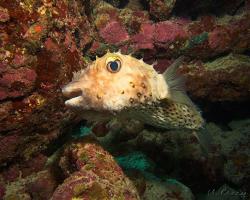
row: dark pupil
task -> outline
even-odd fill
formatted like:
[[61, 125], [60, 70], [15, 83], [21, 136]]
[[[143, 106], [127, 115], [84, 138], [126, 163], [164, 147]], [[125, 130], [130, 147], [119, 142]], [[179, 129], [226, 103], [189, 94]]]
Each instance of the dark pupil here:
[[117, 71], [118, 69], [118, 63], [116, 61], [112, 61], [110, 64], [110, 69], [113, 71]]

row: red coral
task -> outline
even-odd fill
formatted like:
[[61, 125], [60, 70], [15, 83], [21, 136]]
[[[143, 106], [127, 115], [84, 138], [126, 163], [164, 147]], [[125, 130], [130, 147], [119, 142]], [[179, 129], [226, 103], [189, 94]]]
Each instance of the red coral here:
[[179, 23], [174, 21], [165, 21], [163, 22], [157, 23], [155, 26], [154, 38], [155, 42], [161, 42], [159, 43], [168, 42], [172, 42], [180, 38], [187, 38], [187, 33], [182, 24]]
[[115, 44], [123, 42], [129, 39], [129, 36], [126, 30], [125, 29], [119, 22], [115, 21], [112, 21], [105, 26], [105, 27], [100, 30], [100, 36], [107, 42], [113, 44]]
[[231, 39], [230, 30], [227, 29], [222, 27], [219, 27], [215, 29], [210, 33], [209, 34], [209, 45], [211, 49], [217, 49], [219, 51], [224, 51], [228, 49], [231, 44], [230, 45]]
[[2, 77], [0, 79], [0, 88], [2, 88], [2, 92], [0, 96], [2, 100], [8, 97], [15, 97], [22, 96], [28, 93], [34, 86], [35, 80], [36, 82], [37, 75], [35, 71], [35, 70], [30, 69], [26, 68], [22, 68], [15, 70], [11, 69], [4, 73]]
[[13, 66], [18, 67], [26, 65], [25, 64], [25, 60], [26, 62], [27, 58], [25, 55], [20, 54], [16, 54], [12, 62]]
[[131, 37], [132, 42], [135, 43], [135, 49], [152, 49], [154, 48], [153, 39], [153, 35], [155, 30], [155, 26], [154, 24], [150, 24], [146, 23], [141, 25], [141, 29], [139, 33]]
[[[84, 138], [83, 140], [79, 140], [74, 142], [68, 146], [66, 148], [61, 159], [60, 164], [61, 168], [68, 174], [68, 170], [72, 172], [72, 166], [76, 166], [73, 173], [68, 178], [64, 180], [64, 183], [57, 188], [53, 195], [52, 200], [65, 199], [70, 199], [74, 197], [81, 197], [81, 199], [85, 199], [83, 197], [89, 198], [102, 199], [108, 199], [112, 198], [115, 199], [124, 198], [124, 194], [123, 192], [127, 191], [128, 197], [130, 199], [138, 199], [137, 191], [135, 189], [133, 185], [130, 181], [125, 175], [109, 153], [103, 150], [102, 147], [97, 144], [89, 138]], [[99, 192], [94, 194], [95, 189], [98, 189]]]
[[162, 73], [166, 70], [169, 65], [170, 67], [171, 61], [168, 59], [159, 59], [158, 58], [157, 63], [158, 64], [154, 65], [154, 68], [157, 72]]

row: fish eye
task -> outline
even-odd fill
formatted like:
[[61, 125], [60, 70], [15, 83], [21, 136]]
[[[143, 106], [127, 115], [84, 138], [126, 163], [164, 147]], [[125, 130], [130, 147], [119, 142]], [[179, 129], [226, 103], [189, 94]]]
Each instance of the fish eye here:
[[119, 71], [121, 67], [121, 63], [120, 60], [116, 59], [116, 60], [108, 62], [107, 65], [108, 72], [109, 71], [113, 73], [115, 73]]

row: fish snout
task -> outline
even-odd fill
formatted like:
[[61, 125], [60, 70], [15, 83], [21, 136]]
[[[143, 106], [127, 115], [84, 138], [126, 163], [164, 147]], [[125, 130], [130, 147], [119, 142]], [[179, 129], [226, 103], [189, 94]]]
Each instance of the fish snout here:
[[68, 84], [62, 88], [62, 92], [65, 97], [70, 98], [78, 96], [81, 96], [82, 94], [82, 89], [75, 84], [73, 83], [69, 83], [71, 84]]
[[71, 83], [67, 85], [62, 88], [62, 92], [63, 94], [68, 100], [65, 101], [65, 105], [71, 107], [79, 107], [81, 105], [82, 101], [83, 97], [82, 99], [82, 93], [83, 95], [82, 89], [77, 86], [77, 84], [73, 83]]

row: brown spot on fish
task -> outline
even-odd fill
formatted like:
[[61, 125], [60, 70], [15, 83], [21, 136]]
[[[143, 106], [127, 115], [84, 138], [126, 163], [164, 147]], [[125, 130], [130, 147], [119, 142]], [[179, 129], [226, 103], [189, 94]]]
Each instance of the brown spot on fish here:
[[98, 95], [97, 94], [97, 99], [101, 100], [100, 99], [102, 98]]
[[134, 88], [135, 88], [135, 84], [132, 82], [130, 82], [131, 87]]

